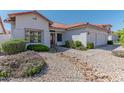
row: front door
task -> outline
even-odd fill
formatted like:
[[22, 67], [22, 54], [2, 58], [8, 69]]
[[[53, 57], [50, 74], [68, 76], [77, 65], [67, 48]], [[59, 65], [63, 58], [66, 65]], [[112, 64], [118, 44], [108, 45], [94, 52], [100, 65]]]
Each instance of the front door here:
[[51, 33], [50, 35], [51, 39], [50, 41], [51, 47], [54, 47], [55, 45], [55, 33]]

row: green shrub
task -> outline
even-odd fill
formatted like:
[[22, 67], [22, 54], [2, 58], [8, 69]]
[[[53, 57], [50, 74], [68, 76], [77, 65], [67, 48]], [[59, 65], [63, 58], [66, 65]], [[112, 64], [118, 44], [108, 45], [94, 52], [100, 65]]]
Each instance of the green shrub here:
[[80, 41], [76, 41], [70, 40], [72, 41], [65, 41], [65, 47], [70, 48], [71, 48], [84, 51], [85, 50], [87, 50], [87, 48], [82, 45]]
[[44, 65], [44, 64], [41, 65], [40, 63], [40, 65], [33, 67], [32, 66], [27, 69], [24, 75], [24, 76], [28, 77], [26, 76], [32, 76], [39, 73], [42, 69]]
[[112, 51], [112, 53], [114, 56], [123, 57], [124, 57], [124, 51], [122, 50], [116, 50]]
[[65, 47], [70, 48], [69, 41], [65, 41]]
[[31, 44], [33, 45], [28, 45], [27, 48], [27, 50], [33, 50], [38, 52], [42, 52], [49, 51], [49, 48], [47, 46], [40, 44]]
[[75, 46], [78, 47], [82, 45], [80, 41], [75, 41]]
[[3, 52], [7, 54], [14, 54], [19, 53], [25, 51], [26, 42], [24, 40], [18, 39], [13, 39], [15, 40], [10, 40], [2, 43], [1, 46]]
[[113, 41], [112, 40], [108, 40], [107, 43], [109, 45], [113, 45]]
[[4, 78], [8, 77], [8, 73], [5, 71], [0, 71], [0, 78]]
[[121, 45], [124, 49], [124, 43], [121, 43]]
[[74, 41], [72, 40], [68, 41], [65, 41], [65, 46], [68, 48], [75, 48], [76, 46]]
[[75, 42], [72, 40], [70, 40], [69, 43], [70, 48], [76, 48]]
[[123, 48], [124, 46], [124, 34], [123, 35], [122, 34], [120, 38], [120, 42], [122, 46]]
[[87, 48], [89, 49], [93, 49], [94, 47], [94, 43], [90, 42], [87, 43]]

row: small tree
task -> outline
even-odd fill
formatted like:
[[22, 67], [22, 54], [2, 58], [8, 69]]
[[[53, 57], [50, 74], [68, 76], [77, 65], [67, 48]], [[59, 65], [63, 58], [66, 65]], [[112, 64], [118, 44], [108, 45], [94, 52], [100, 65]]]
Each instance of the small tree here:
[[123, 47], [124, 47], [124, 33], [123, 33], [120, 38], [120, 42]]
[[124, 28], [122, 28], [122, 29], [115, 32], [113, 33], [116, 34], [118, 37], [118, 41], [120, 42], [121, 37], [124, 33]]

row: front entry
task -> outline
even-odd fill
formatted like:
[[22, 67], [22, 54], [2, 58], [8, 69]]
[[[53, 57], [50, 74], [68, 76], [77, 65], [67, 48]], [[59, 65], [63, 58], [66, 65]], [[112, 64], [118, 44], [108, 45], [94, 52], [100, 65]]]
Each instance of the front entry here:
[[55, 33], [51, 33], [50, 36], [50, 41], [51, 47], [55, 47]]

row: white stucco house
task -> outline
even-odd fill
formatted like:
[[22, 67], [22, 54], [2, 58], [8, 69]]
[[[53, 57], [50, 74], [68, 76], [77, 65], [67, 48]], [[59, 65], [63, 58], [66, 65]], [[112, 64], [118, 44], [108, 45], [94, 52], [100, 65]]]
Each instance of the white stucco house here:
[[75, 40], [81, 41], [84, 46], [87, 46], [87, 42], [93, 42], [95, 46], [98, 46], [107, 44], [108, 36], [110, 32], [111, 34], [111, 27], [113, 27], [109, 24], [97, 24], [83, 23], [71, 24], [69, 25], [61, 24], [53, 22], [38, 12], [36, 11], [31, 11], [27, 12], [22, 12], [9, 14], [7, 15], [10, 17], [3, 21], [7, 22], [11, 24], [11, 38], [19, 38], [26, 39], [28, 43], [41, 43], [48, 46], [49, 47], [53, 45], [64, 45], [65, 41], [68, 40], [72, 40], [77, 41]]

